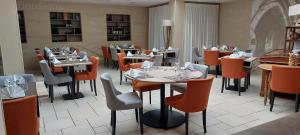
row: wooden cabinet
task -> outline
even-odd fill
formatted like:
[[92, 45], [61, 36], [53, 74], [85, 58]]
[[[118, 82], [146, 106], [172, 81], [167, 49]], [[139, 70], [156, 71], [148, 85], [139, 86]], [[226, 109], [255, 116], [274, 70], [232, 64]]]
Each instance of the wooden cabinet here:
[[81, 21], [80, 13], [75, 13], [57, 12], [50, 12], [51, 29], [52, 41], [53, 42], [81, 42], [82, 40]]
[[291, 27], [286, 27], [285, 37], [284, 52], [285, 53], [291, 52], [294, 48], [295, 42], [300, 41], [300, 27], [298, 26], [299, 27], [295, 26], [289, 26]]
[[27, 41], [26, 35], [25, 22], [24, 15], [23, 11], [18, 11], [18, 17], [19, 23], [20, 33], [21, 41], [22, 43], [26, 43]]
[[107, 14], [106, 18], [107, 22], [107, 41], [127, 41], [131, 40], [130, 22], [130, 15], [126, 15], [112, 14]]

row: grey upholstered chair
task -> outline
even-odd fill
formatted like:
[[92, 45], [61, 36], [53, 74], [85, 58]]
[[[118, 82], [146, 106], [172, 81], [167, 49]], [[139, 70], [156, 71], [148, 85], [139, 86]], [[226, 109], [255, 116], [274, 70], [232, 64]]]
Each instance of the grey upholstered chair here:
[[105, 93], [106, 98], [107, 106], [111, 111], [111, 120], [112, 130], [112, 134], [115, 135], [116, 125], [116, 111], [120, 110], [124, 110], [135, 109], [136, 117], [137, 122], [138, 120], [138, 116], [137, 112], [139, 112], [140, 120], [140, 126], [141, 134], [143, 134], [143, 123], [142, 119], [143, 111], [143, 105], [142, 101], [138, 95], [134, 92], [124, 93], [122, 93], [116, 89], [109, 74], [110, 73], [105, 73], [100, 76]]
[[117, 63], [118, 63], [118, 59], [117, 56], [118, 50], [116, 48], [110, 47], [111, 56], [113, 65], [113, 68], [116, 67], [118, 68]]
[[[173, 96], [174, 95], [174, 91], [176, 91], [182, 93], [186, 90], [187, 86], [187, 84], [185, 83], [174, 83], [176, 84], [171, 84], [170, 87], [170, 96]], [[201, 78], [206, 78], [208, 74], [208, 66], [204, 65], [197, 64], [193, 64], [193, 66], [194, 70], [198, 70], [199, 71], [203, 74]]]
[[176, 62], [178, 62], [179, 56], [179, 51], [180, 53], [179, 48], [174, 48], [171, 50], [175, 52], [175, 57], [166, 57], [165, 60], [167, 63], [174, 64]]
[[154, 55], [153, 66], [161, 66], [163, 61], [163, 55]]
[[203, 61], [203, 57], [200, 53], [198, 49], [199, 48], [193, 47], [192, 54], [193, 52], [193, 62], [196, 62], [194, 63], [199, 64], [199, 62]]
[[69, 88], [71, 81], [72, 83], [72, 78], [68, 75], [67, 74], [63, 74], [53, 75], [50, 69], [46, 60], [41, 60], [39, 63], [43, 74], [44, 76], [44, 81], [47, 86], [48, 84], [49, 90], [49, 96], [51, 99], [51, 103], [53, 103], [54, 94], [53, 93], [53, 86], [56, 85], [66, 83], [67, 85], [68, 91], [70, 94], [70, 86]]

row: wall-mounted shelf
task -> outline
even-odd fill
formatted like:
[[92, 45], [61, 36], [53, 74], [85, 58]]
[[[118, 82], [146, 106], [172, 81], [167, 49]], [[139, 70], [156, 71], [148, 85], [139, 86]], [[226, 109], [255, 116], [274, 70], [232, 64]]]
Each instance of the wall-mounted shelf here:
[[22, 43], [26, 43], [27, 41], [26, 35], [25, 22], [24, 15], [23, 11], [18, 11], [19, 26], [20, 30], [21, 41]]
[[50, 12], [51, 30], [52, 38], [52, 42], [81, 42], [82, 40], [81, 21], [80, 13], [75, 13], [57, 12]]
[[131, 40], [130, 20], [130, 15], [111, 14], [107, 14], [106, 18], [107, 20], [107, 40], [110, 41], [127, 41]]

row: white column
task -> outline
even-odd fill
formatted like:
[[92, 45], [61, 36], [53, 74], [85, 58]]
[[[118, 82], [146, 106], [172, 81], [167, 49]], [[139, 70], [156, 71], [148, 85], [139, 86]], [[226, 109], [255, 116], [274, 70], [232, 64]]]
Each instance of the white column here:
[[0, 3], [0, 19], [1, 17], [0, 26], [0, 41], [2, 57], [4, 74], [6, 75], [9, 74], [17, 74], [24, 73], [24, 67], [22, 49], [20, 37], [20, 33], [19, 26], [17, 8], [16, 0], [1, 0]]

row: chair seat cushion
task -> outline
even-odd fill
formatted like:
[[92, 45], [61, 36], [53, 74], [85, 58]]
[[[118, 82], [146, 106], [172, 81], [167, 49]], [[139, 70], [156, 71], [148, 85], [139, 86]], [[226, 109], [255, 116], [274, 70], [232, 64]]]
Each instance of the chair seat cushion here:
[[55, 67], [51, 68], [53, 73], [59, 73], [64, 71], [62, 67]]
[[121, 110], [126, 109], [141, 108], [143, 105], [142, 101], [138, 95], [134, 92], [129, 92], [131, 93], [125, 93], [115, 96], [123, 103], [125, 104], [121, 106], [119, 106], [120, 111]]
[[64, 74], [59, 74], [55, 76], [59, 79], [59, 83], [73, 82], [72, 81], [72, 77], [68, 76], [70, 75]]
[[134, 90], [143, 92], [148, 91], [156, 90], [160, 89], [160, 84], [145, 83], [143, 82], [137, 81], [133, 81], [133, 88]]
[[173, 83], [175, 84], [171, 84], [170, 87], [171, 90], [174, 90], [178, 92], [182, 93], [186, 90], [187, 86], [187, 84], [185, 83]]
[[75, 80], [93, 80], [96, 78], [93, 78], [90, 72], [76, 72], [74, 76], [75, 76]]

